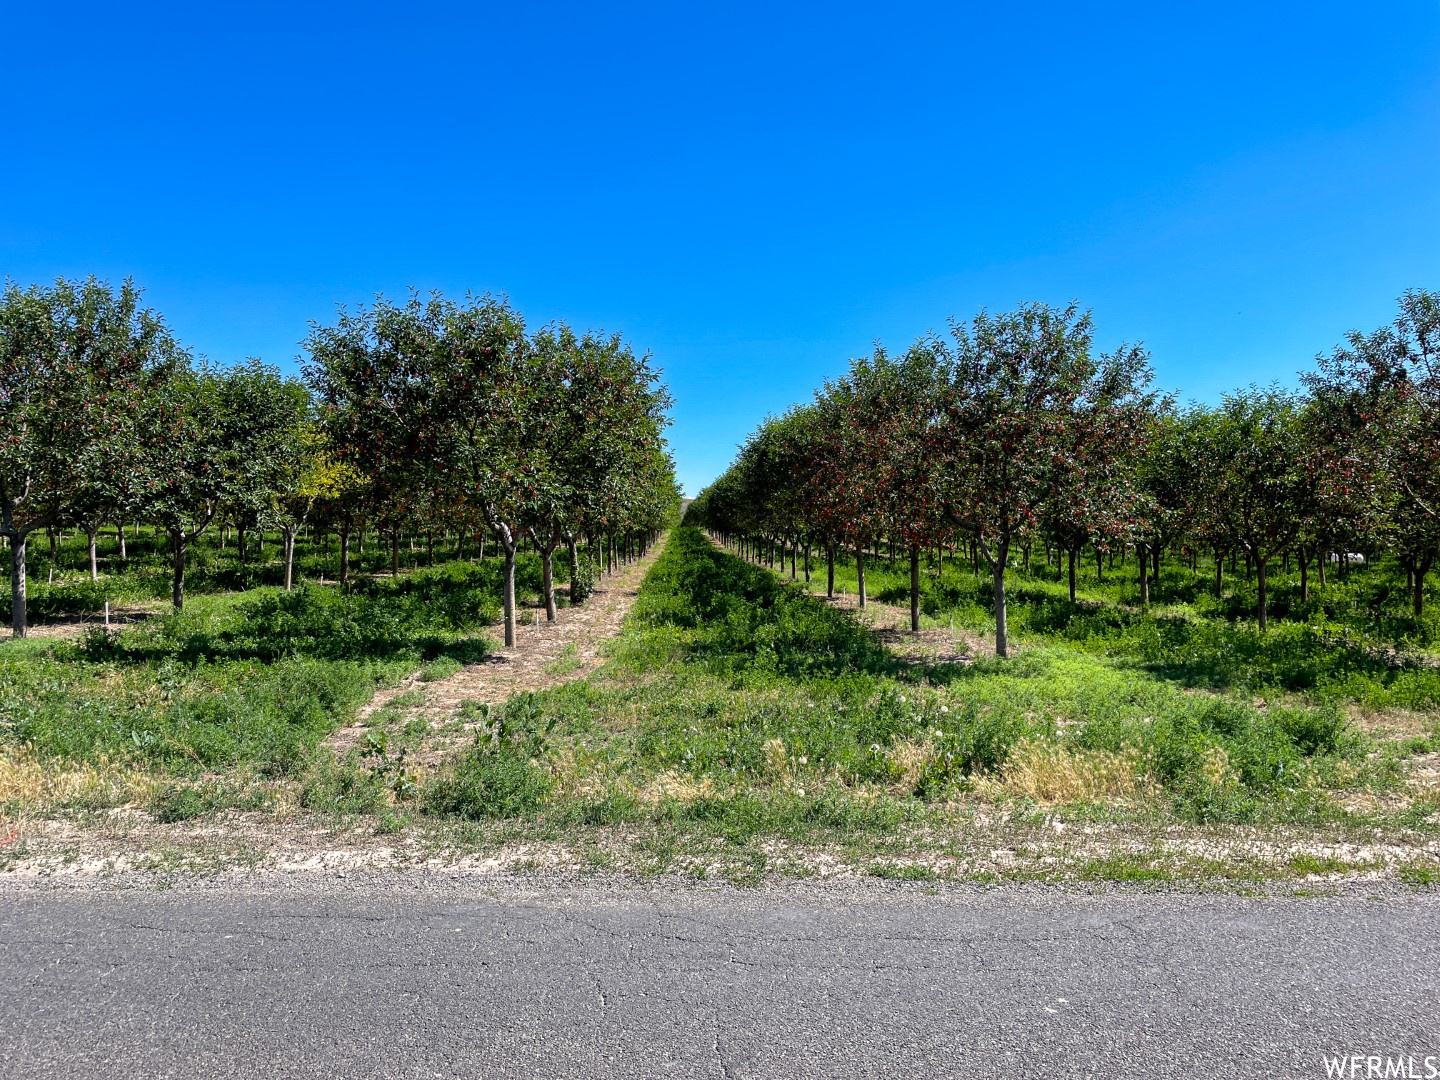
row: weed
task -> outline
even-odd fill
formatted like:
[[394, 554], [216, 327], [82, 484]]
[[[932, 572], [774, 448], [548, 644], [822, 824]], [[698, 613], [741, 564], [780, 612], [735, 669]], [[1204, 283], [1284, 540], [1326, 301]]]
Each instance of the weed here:
[[1404, 865], [1399, 871], [1399, 879], [1406, 884], [1419, 887], [1432, 887], [1440, 884], [1440, 870], [1436, 866], [1415, 863]]
[[441, 680], [459, 672], [463, 668], [463, 664], [452, 656], [446, 655], [438, 658], [424, 665], [420, 670], [419, 677], [422, 682], [431, 682]]
[[390, 809], [381, 811], [377, 817], [374, 832], [378, 835], [393, 835], [403, 832], [410, 824], [410, 820], [406, 815]]
[[1343, 861], [1332, 856], [1324, 856], [1311, 853], [1298, 853], [1288, 858], [1287, 867], [1294, 874], [1307, 876], [1311, 875], [1324, 876], [1342, 873], [1351, 868]]
[[544, 671], [549, 674], [556, 675], [562, 675], [569, 674], [579, 669], [583, 665], [574, 642], [566, 645], [563, 651], [557, 658], [544, 666]]
[[433, 812], [474, 819], [518, 817], [532, 813], [542, 805], [551, 789], [551, 776], [538, 762], [546, 753], [546, 742], [558, 718], [544, 719], [535, 694], [526, 692], [513, 695], [499, 712], [492, 712], [487, 706], [475, 708], [483, 723], [476, 729], [476, 742], [447, 773], [436, 779], [426, 790], [426, 807]]
[[198, 788], [187, 784], [169, 784], [158, 792], [151, 802], [150, 809], [156, 820], [165, 823], [184, 822], [210, 813], [214, 807], [207, 794]]
[[387, 789], [383, 782], [368, 770], [351, 764], [322, 759], [301, 789], [300, 804], [307, 809], [343, 814], [369, 813], [385, 808]]
[[371, 728], [362, 739], [359, 749], [372, 780], [391, 791], [397, 799], [405, 800], [414, 796], [419, 791], [419, 780], [415, 771], [407, 765], [408, 748], [402, 746], [392, 756], [389, 752], [389, 738], [383, 730]]

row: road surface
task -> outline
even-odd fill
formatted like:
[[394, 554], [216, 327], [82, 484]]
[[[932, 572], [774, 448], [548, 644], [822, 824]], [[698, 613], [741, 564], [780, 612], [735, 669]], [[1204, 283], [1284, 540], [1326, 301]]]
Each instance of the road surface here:
[[770, 888], [408, 878], [194, 883], [169, 889], [0, 885], [0, 1077], [1064, 1077], [1325, 1076], [1322, 1054], [1410, 1056], [1417, 1076], [1429, 1054], [1440, 1064], [1440, 895], [1397, 891], [1294, 900], [1165, 893], [799, 884]]

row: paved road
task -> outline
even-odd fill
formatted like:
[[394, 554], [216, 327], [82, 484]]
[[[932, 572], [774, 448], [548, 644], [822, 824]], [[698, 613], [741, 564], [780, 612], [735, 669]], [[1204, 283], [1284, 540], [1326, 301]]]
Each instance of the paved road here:
[[1229, 896], [959, 889], [941, 891], [862, 885], [745, 890], [640, 886], [333, 879], [302, 884], [194, 885], [163, 891], [0, 888], [0, 1075], [7, 1077], [323, 1077], [1324, 1076], [1321, 1052], [1416, 1056], [1440, 1055], [1440, 897], [1433, 895], [1250, 900]]

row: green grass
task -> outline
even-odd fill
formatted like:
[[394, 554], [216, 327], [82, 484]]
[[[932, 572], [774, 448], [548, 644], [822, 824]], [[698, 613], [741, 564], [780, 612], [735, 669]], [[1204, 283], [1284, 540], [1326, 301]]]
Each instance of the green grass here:
[[[1140, 607], [1134, 558], [1097, 578], [1093, 559], [1081, 567], [1076, 603], [1070, 603], [1063, 570], [1045, 564], [1038, 550], [1027, 574], [1016, 564], [1008, 574], [1010, 636], [1020, 645], [1066, 643], [1084, 651], [1133, 665], [1183, 686], [1248, 694], [1294, 693], [1377, 708], [1440, 709], [1440, 610], [1432, 606], [1418, 619], [1411, 614], [1402, 571], [1388, 558], [1373, 566], [1352, 567], [1343, 580], [1332, 575], [1323, 589], [1312, 563], [1309, 598], [1301, 602], [1298, 569], [1283, 571], [1277, 562], [1269, 571], [1270, 628], [1262, 634], [1255, 621], [1256, 584], [1241, 574], [1225, 576], [1221, 596], [1215, 596], [1212, 565], [1206, 560], [1193, 572], [1171, 557], [1152, 586], [1150, 607]], [[994, 632], [988, 570], [978, 575], [964, 558], [945, 560], [942, 574], [931, 561], [921, 579], [921, 609], [933, 624], [954, 624], [989, 638]], [[908, 562], [871, 558], [866, 561], [867, 594], [884, 603], [909, 606]], [[836, 567], [837, 588], [853, 594], [858, 584], [853, 555], [841, 554]], [[811, 590], [824, 592], [824, 559], [812, 560]]]
[[[1391, 791], [1402, 778], [1402, 754], [1350, 726], [1333, 700], [1257, 706], [1234, 692], [1195, 693], [1163, 671], [1062, 638], [1030, 645], [1014, 660], [931, 667], [903, 665], [850, 616], [772, 574], [719, 551], [694, 529], [681, 528], [647, 577], [625, 629], [600, 677], [537, 694], [528, 706], [554, 725], [547, 753], [562, 776], [547, 800], [529, 803], [521, 814], [591, 823], [661, 822], [695, 828], [733, 848], [765, 837], [798, 842], [892, 833], [908, 824], [932, 821], [957, 801], [992, 792], [1018, 745], [1053, 744], [1069, 755], [1111, 755], [1145, 774], [1144, 806], [1124, 811], [1187, 824], [1343, 823], [1353, 817], [1336, 799], [1345, 793]], [[1103, 803], [1069, 808], [1080, 817], [1114, 815]]]
[[185, 775], [251, 766], [265, 777], [300, 777], [314, 764], [317, 744], [371, 698], [377, 686], [393, 682], [423, 664], [425, 673], [444, 673], [483, 656], [489, 647], [477, 632], [496, 617], [488, 565], [453, 564], [400, 578], [365, 581], [349, 592], [306, 584], [289, 593], [268, 586], [240, 594], [203, 594], [190, 599], [183, 612], [165, 614], [116, 633], [94, 628], [78, 639], [39, 638], [0, 642], [0, 746], [26, 744], [39, 756], [81, 762], [109, 761]]
[[[427, 777], [412, 762], [434, 732], [411, 712], [427, 700], [423, 688], [396, 698], [370, 718], [371, 736], [343, 760], [318, 745], [381, 686], [418, 670], [423, 683], [443, 678], [484, 653], [475, 633], [496, 616], [496, 566], [455, 562], [335, 586], [195, 592], [182, 614], [161, 615], [118, 633], [0, 643], [0, 747], [26, 745], [40, 760], [109, 763], [161, 776], [148, 805], [158, 820], [181, 823], [232, 809], [265, 810], [278, 784], [305, 810], [415, 843], [569, 845], [587, 865], [757, 880], [768, 873], [815, 873], [811, 852], [829, 852], [870, 874], [905, 880], [962, 874], [1161, 883], [1200, 876], [1233, 880], [1343, 874], [1347, 863], [1303, 854], [1233, 866], [1204, 854], [1084, 854], [1048, 869], [1023, 855], [1012, 870], [987, 860], [990, 848], [1054, 845], [1052, 825], [1147, 837], [1281, 826], [1321, 837], [1434, 837], [1440, 801], [1406, 792], [1408, 761], [1440, 744], [1437, 732], [1396, 741], [1373, 736], [1346, 719], [1352, 704], [1434, 715], [1429, 622], [1398, 614], [1383, 587], [1388, 568], [1358, 570], [1306, 606], [1291, 602], [1278, 572], [1276, 621], [1264, 636], [1244, 617], [1244, 590], [1213, 599], [1207, 576], [1168, 566], [1146, 611], [1116, 578], [1086, 579], [1074, 605], [1056, 571], [1037, 565], [1011, 582], [1018, 656], [963, 664], [902, 662], [853, 616], [790, 581], [717, 549], [696, 529], [678, 528], [646, 578], [622, 632], [595, 676], [491, 706], [468, 708], [442, 731], [455, 739], [463, 722], [479, 731]], [[955, 562], [924, 580], [929, 623], [987, 632], [986, 582]], [[909, 574], [876, 561], [867, 570], [873, 597], [904, 603]], [[1071, 785], [1063, 797], [1040, 796], [1048, 770]], [[569, 653], [550, 665], [553, 675], [569, 672]]]

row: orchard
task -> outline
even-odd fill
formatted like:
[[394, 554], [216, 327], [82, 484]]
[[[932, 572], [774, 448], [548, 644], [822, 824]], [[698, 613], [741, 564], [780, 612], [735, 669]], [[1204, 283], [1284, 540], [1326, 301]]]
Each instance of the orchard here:
[[1392, 326], [1353, 334], [1301, 376], [1303, 393], [1274, 386], [1239, 389], [1214, 406], [1180, 404], [1155, 389], [1149, 354], [1137, 344], [1099, 353], [1089, 312], [1031, 303], [1013, 312], [951, 322], [949, 335], [923, 337], [898, 357], [879, 349], [818, 390], [813, 400], [763, 424], [745, 443], [731, 468], [692, 502], [686, 517], [746, 556], [773, 561], [802, 554], [808, 579], [812, 548], [827, 557], [827, 593], [833, 595], [836, 552], [853, 556], [859, 607], [867, 605], [865, 561], [899, 549], [910, 559], [911, 629], [920, 629], [921, 559], [934, 566], [958, 555], [989, 574], [996, 654], [1008, 655], [1007, 579], [1039, 550], [1063, 568], [1075, 603], [1077, 562], [1094, 557], [1097, 577], [1118, 557], [1133, 568], [1139, 605], [1147, 606], [1166, 559], [1212, 577], [1217, 598], [1239, 557], [1255, 583], [1254, 622], [1263, 633], [1271, 621], [1268, 575], [1276, 564], [1300, 569], [1300, 601], [1310, 600], [1312, 572], [1323, 587], [1328, 568], [1344, 574], [1355, 562], [1391, 556], [1403, 572], [1415, 619], [1423, 614], [1426, 577], [1440, 551], [1440, 293], [1407, 292]]
[[545, 615], [556, 618], [553, 552], [567, 547], [571, 602], [580, 602], [597, 564], [612, 565], [618, 552], [642, 546], [661, 529], [680, 501], [663, 435], [669, 398], [649, 360], [616, 335], [577, 332], [562, 323], [532, 332], [507, 301], [489, 296], [456, 302], [437, 296], [340, 312], [332, 325], [311, 324], [299, 379], [255, 359], [227, 369], [196, 360], [128, 280], [117, 289], [93, 278], [25, 288], [8, 283], [0, 303], [0, 540], [9, 551], [12, 634], [23, 638], [27, 628], [27, 553], [34, 537], [76, 531], [87, 537], [90, 580], [99, 578], [98, 538], [103, 528], [113, 529], [118, 567], [127, 563], [126, 539], [147, 528], [167, 547], [173, 608], [184, 608], [187, 564], [202, 535], [233, 531], [241, 565], [250, 557], [249, 541], [280, 533], [285, 590], [294, 588], [296, 537], [335, 537], [339, 583], [350, 578], [352, 542], [372, 531], [389, 541], [392, 573], [398, 573], [401, 537], [454, 538], [457, 556], [495, 541], [504, 557], [504, 643], [515, 644], [515, 555], [525, 543], [543, 556]]

